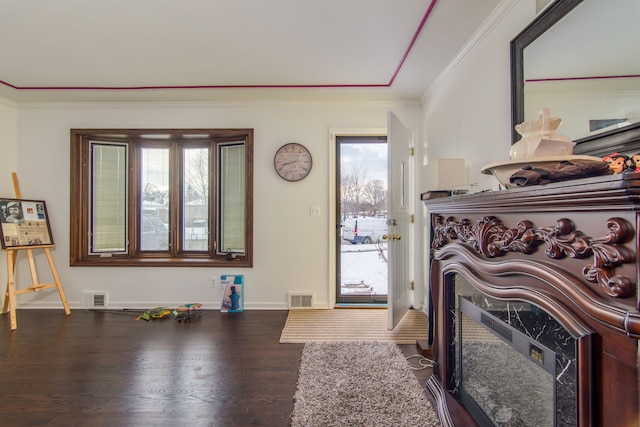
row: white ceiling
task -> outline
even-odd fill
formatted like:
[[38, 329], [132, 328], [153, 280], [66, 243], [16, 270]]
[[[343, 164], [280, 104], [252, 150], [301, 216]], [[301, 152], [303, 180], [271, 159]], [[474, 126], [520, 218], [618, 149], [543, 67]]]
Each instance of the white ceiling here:
[[15, 101], [179, 101], [265, 99], [417, 99], [456, 56], [496, 6], [500, 0], [208, 0], [30, 0], [0, 0], [0, 97]]

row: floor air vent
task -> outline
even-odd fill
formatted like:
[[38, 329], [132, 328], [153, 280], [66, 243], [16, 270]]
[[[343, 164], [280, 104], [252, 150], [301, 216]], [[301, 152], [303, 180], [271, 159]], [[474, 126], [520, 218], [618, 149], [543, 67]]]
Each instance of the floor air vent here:
[[96, 308], [107, 309], [107, 292], [84, 292], [83, 295], [83, 304], [84, 308], [93, 309], [91, 308]]
[[313, 309], [313, 294], [299, 293], [289, 293], [289, 309]]

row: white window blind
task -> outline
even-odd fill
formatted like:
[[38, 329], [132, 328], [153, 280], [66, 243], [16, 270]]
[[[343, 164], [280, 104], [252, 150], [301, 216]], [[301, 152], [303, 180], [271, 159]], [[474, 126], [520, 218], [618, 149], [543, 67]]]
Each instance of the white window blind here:
[[91, 220], [90, 245], [92, 253], [127, 252], [127, 230], [127, 144], [121, 144], [105, 143], [92, 141], [90, 145], [92, 166], [91, 171]]
[[218, 250], [224, 252], [228, 250], [237, 253], [244, 253], [245, 249], [245, 175], [245, 145], [241, 143], [220, 145], [219, 161], [220, 191], [220, 206], [219, 225], [220, 233]]

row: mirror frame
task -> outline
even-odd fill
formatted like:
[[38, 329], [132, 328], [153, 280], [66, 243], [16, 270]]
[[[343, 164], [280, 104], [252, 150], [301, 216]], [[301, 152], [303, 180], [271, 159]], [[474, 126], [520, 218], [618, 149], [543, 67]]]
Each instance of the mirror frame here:
[[[512, 144], [519, 140], [520, 136], [515, 129], [516, 125], [521, 123], [525, 120], [524, 103], [524, 49], [534, 41], [582, 2], [584, 0], [557, 0], [543, 12], [513, 39], [510, 44], [511, 62], [511, 92]], [[640, 122], [625, 127], [612, 130], [583, 138], [577, 139], [573, 154], [586, 154], [601, 157], [615, 152], [630, 153], [640, 152]]]

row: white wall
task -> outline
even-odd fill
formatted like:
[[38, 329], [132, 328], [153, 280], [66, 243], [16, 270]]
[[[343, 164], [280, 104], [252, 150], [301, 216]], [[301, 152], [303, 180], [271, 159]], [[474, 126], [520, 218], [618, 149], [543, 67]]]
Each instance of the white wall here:
[[[533, 1], [517, 0], [503, 0], [459, 57], [433, 87], [425, 94], [423, 107], [422, 178], [418, 186], [422, 192], [435, 189], [433, 185], [437, 176], [437, 158], [465, 158], [467, 184], [479, 183], [475, 190], [498, 190], [498, 181], [491, 175], [483, 175], [480, 171], [482, 167], [490, 163], [508, 160], [511, 141], [510, 63], [510, 41], [535, 18], [535, 5]], [[423, 207], [424, 223], [424, 235], [429, 237], [428, 211]], [[428, 245], [423, 248], [425, 254], [429, 253]]]
[[0, 177], [0, 194], [4, 196], [14, 196], [13, 185], [11, 174], [17, 166], [17, 105], [11, 101], [0, 98], [0, 169], [1, 173], [5, 176]]
[[[17, 170], [17, 109], [15, 103], [0, 98], [0, 196], [5, 197], [14, 197], [15, 195], [11, 173]], [[0, 278], [2, 284], [7, 282], [3, 280], [6, 276], [6, 257], [2, 252], [0, 259]]]
[[[329, 274], [329, 247], [333, 230], [329, 230], [329, 153], [330, 129], [361, 129], [386, 127], [387, 111], [394, 110], [409, 128], [420, 128], [421, 112], [419, 103], [248, 103], [227, 103], [187, 103], [183, 104], [133, 103], [109, 104], [19, 103], [17, 118], [17, 167], [23, 198], [46, 199], [55, 243], [52, 253], [71, 308], [82, 307], [82, 291], [108, 291], [109, 308], [146, 308], [157, 305], [202, 302], [207, 309], [219, 307], [219, 289], [211, 286], [211, 277], [223, 274], [245, 274], [245, 309], [287, 308], [287, 292], [314, 292], [317, 307], [329, 307], [332, 303], [329, 284], [334, 280]], [[128, 267], [124, 268], [69, 267], [69, 188], [70, 128], [142, 128], [254, 128], [254, 267], [249, 269], [175, 268]], [[314, 163], [311, 174], [301, 182], [291, 183], [278, 178], [273, 168], [273, 154], [282, 144], [293, 141], [302, 142], [312, 151]], [[60, 307], [56, 292], [20, 295], [17, 306], [25, 308]], [[18, 269], [19, 278], [26, 281], [30, 278], [25, 259], [20, 259]], [[311, 205], [321, 206], [321, 217], [311, 217], [308, 210]], [[37, 270], [47, 272], [48, 267], [41, 256]]]

